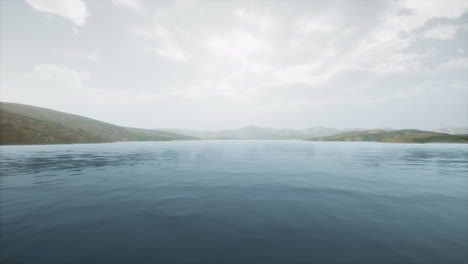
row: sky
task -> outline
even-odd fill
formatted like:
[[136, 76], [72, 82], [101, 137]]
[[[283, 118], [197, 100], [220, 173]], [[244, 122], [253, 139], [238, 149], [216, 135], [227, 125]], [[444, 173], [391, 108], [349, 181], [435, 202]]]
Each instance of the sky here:
[[0, 0], [0, 101], [23, 103], [81, 115], [118, 125], [143, 128], [224, 129], [254, 125], [264, 127], [301, 129], [319, 126], [338, 128], [375, 128], [380, 127], [428, 129], [468, 126], [468, 0], [380, 0], [326, 1], [302, 0], [288, 1], [260, 0], [256, 1], [138, 0]]

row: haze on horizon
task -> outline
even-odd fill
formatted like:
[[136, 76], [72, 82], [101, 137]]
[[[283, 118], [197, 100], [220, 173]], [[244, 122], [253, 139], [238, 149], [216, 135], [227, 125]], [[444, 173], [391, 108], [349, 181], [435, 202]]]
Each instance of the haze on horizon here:
[[427, 129], [468, 126], [468, 0], [348, 1], [220, 1], [68, 0], [0, 1], [0, 101], [23, 103], [81, 115], [123, 126], [146, 128], [200, 129], [205, 130], [232, 128], [254, 125], [263, 127], [299, 129], [320, 126], [339, 128], [371, 128], [382, 127]]

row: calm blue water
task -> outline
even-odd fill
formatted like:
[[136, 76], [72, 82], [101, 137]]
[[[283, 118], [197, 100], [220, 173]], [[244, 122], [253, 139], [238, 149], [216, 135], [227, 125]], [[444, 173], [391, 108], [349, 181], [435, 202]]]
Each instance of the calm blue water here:
[[1, 146], [0, 207], [0, 263], [373, 263], [467, 263], [468, 233], [468, 144], [407, 144], [310, 142], [302, 141], [196, 141], [192, 142], [160, 142], [30, 146]]

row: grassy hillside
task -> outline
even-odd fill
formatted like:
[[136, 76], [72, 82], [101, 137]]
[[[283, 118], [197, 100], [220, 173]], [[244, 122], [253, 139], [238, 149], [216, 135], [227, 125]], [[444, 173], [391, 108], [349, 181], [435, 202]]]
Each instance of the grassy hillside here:
[[85, 131], [68, 127], [60, 124], [17, 115], [1, 111], [0, 112], [0, 125], [1, 129], [0, 133], [0, 144], [49, 144], [78, 143], [106, 142], [104, 138], [97, 137]]
[[382, 142], [405, 143], [418, 143], [441, 142], [468, 143], [468, 135], [452, 135], [444, 133], [440, 133], [410, 129], [404, 130], [395, 130], [391, 131], [381, 130], [369, 130], [363, 131], [347, 132], [325, 137], [312, 138], [311, 141], [361, 141]]
[[43, 108], [20, 104], [0, 102], [1, 126], [1, 144], [40, 144], [63, 143], [71, 143], [129, 141], [151, 141], [174, 140], [181, 140], [196, 139], [192, 137], [169, 132], [122, 127], [80, 116]]

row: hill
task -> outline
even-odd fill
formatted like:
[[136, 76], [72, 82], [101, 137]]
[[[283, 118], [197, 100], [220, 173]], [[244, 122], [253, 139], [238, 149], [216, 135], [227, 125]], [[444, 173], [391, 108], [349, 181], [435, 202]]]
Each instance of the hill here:
[[309, 139], [313, 141], [362, 141], [381, 142], [404, 143], [422, 143], [439, 142], [462, 143], [468, 143], [468, 135], [453, 135], [444, 133], [440, 133], [410, 129], [389, 131], [376, 129], [376, 130], [357, 131], [351, 132], [347, 132], [325, 137], [320, 137]]
[[313, 137], [326, 136], [336, 134], [342, 132], [342, 130], [332, 128], [320, 127], [316, 127], [302, 130], [288, 129], [281, 129], [265, 128], [254, 126], [248, 126], [243, 128], [222, 130], [216, 131], [201, 131], [191, 130], [169, 129], [160, 129], [164, 130], [187, 135], [202, 139], [307, 139]]
[[122, 127], [81, 116], [23, 104], [0, 102], [0, 127], [1, 131], [0, 140], [0, 144], [47, 144], [80, 143], [112, 142], [121, 141], [156, 141], [179, 140], [186, 140], [195, 139], [194, 137], [163, 131], [152, 130]]
[[440, 128], [433, 131], [436, 132], [451, 134], [468, 134], [468, 127], [446, 127], [444, 128]]

